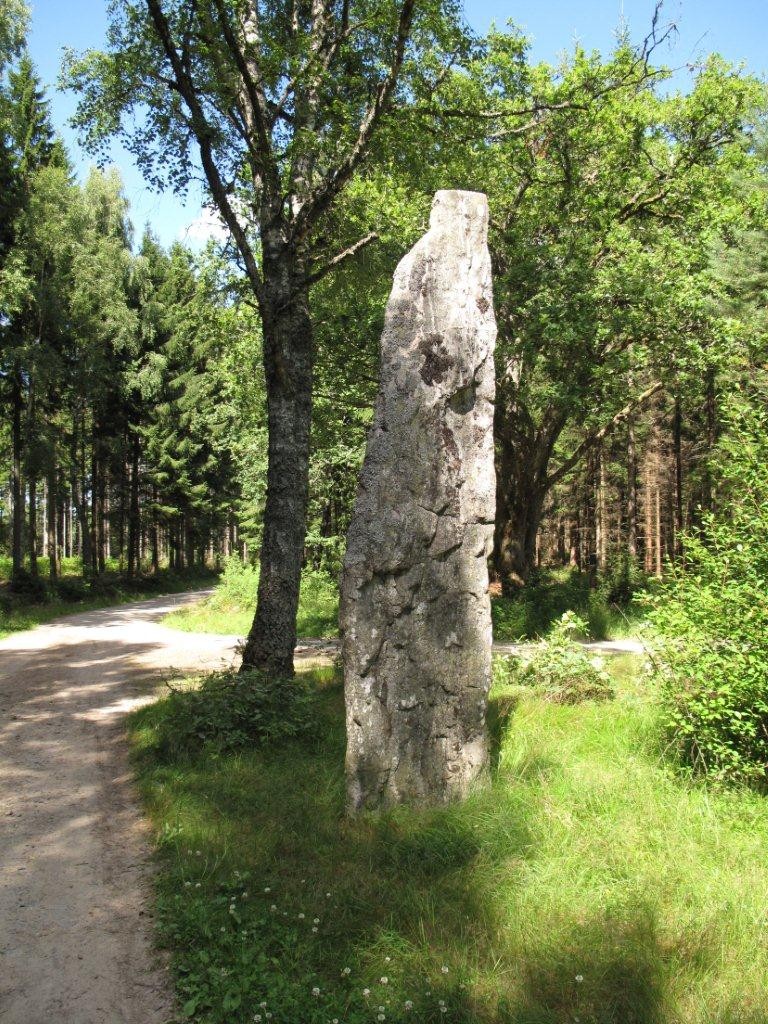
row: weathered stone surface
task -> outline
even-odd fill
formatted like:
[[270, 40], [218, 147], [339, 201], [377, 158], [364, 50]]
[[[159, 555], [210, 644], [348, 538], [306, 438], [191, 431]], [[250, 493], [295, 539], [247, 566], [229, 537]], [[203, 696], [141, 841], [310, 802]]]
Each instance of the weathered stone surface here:
[[486, 711], [492, 642], [487, 562], [492, 540], [495, 499], [493, 425], [495, 324], [487, 243], [487, 201], [483, 194], [443, 190], [435, 195], [428, 232], [397, 267], [382, 337], [380, 389], [349, 534], [342, 584], [341, 621], [347, 719], [347, 787], [350, 812], [403, 802], [438, 803], [464, 796], [487, 765]]

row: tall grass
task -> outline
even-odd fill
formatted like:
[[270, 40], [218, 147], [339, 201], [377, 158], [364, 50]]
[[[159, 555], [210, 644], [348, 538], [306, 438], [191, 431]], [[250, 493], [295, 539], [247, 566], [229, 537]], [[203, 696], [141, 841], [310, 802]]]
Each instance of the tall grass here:
[[[259, 577], [259, 568], [243, 563], [239, 557], [233, 556], [226, 561], [220, 581], [212, 595], [197, 605], [173, 612], [164, 619], [166, 625], [188, 632], [245, 635], [250, 628], [255, 608]], [[338, 589], [336, 581], [321, 572], [305, 571], [302, 577], [297, 622], [297, 632], [300, 637], [323, 637], [336, 636], [338, 629]]]
[[612, 662], [618, 696], [613, 702], [556, 706], [522, 690], [498, 689], [492, 696], [495, 771], [491, 783], [462, 805], [425, 812], [406, 810], [350, 821], [343, 814], [343, 705], [339, 681], [329, 672], [311, 677], [319, 692], [321, 724], [312, 739], [234, 755], [169, 758], [158, 745], [169, 706], [162, 701], [135, 714], [132, 729], [142, 790], [155, 825], [159, 848], [158, 921], [162, 941], [170, 947], [180, 996], [191, 1019], [212, 1024], [257, 1021], [360, 1024], [376, 1020], [497, 1024], [764, 1024], [768, 1019], [768, 956], [765, 894], [768, 890], [768, 807], [749, 791], [720, 792], [684, 782], [666, 769], [658, 754], [655, 706], [633, 661]]
[[596, 580], [590, 574], [572, 570], [562, 569], [542, 572], [515, 596], [510, 598], [498, 597], [492, 601], [494, 637], [497, 641], [512, 642], [523, 639], [534, 639], [546, 636], [563, 614], [569, 611], [575, 612], [587, 622], [590, 638], [600, 640], [629, 635], [638, 627], [645, 614], [644, 603], [638, 599], [647, 582], [634, 581], [624, 582], [621, 570], [612, 570]]

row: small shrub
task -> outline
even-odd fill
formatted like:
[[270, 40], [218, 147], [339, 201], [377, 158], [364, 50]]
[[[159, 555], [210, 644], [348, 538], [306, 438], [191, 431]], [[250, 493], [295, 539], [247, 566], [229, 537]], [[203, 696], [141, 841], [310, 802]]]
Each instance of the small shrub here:
[[605, 595], [600, 589], [589, 593], [586, 609], [586, 620], [587, 636], [596, 640], [606, 639], [610, 635], [611, 612]]
[[239, 556], [233, 555], [226, 559], [221, 577], [214, 593], [210, 599], [210, 606], [215, 610], [224, 610], [234, 607], [251, 609], [255, 607], [259, 578], [259, 572], [257, 568], [248, 563], [244, 563]]
[[497, 598], [492, 601], [494, 637], [497, 641], [512, 642], [525, 638], [537, 638], [545, 636], [562, 615], [572, 609], [587, 619], [591, 637], [603, 640], [610, 633], [611, 613], [605, 594], [600, 590], [593, 590], [590, 574], [572, 570], [562, 572], [539, 574], [514, 596]]
[[719, 781], [751, 782], [764, 788], [768, 783], [768, 550], [768, 387], [758, 385], [751, 399], [732, 399], [733, 407], [725, 412], [731, 428], [722, 441], [724, 474], [720, 484], [721, 502], [729, 511], [726, 517], [706, 516], [701, 530], [685, 539], [685, 563], [672, 572], [652, 602], [651, 622], [660, 637], [654, 659], [661, 693], [662, 718], [672, 747], [689, 769]]
[[624, 551], [611, 558], [605, 571], [601, 576], [598, 591], [603, 598], [606, 604], [624, 608], [628, 607], [635, 596], [646, 589], [648, 582], [637, 561]]
[[545, 699], [555, 703], [574, 704], [589, 700], [607, 700], [615, 695], [602, 659], [581, 647], [576, 639], [588, 635], [588, 623], [573, 612], [566, 612], [553, 628], [548, 638], [535, 645], [529, 657], [497, 658], [494, 667], [494, 684], [499, 685], [513, 685], [534, 687]]
[[62, 601], [80, 601], [85, 600], [89, 593], [89, 589], [86, 581], [79, 577], [63, 577], [54, 584], [56, 594]]
[[247, 747], [268, 746], [309, 733], [315, 720], [313, 691], [302, 680], [283, 680], [254, 671], [246, 673], [218, 673], [207, 677], [197, 689], [173, 690], [167, 700], [167, 713], [162, 718], [162, 732], [158, 739], [161, 753], [170, 758], [182, 755], [194, 755], [205, 748], [228, 752]]
[[50, 594], [46, 580], [39, 576], [35, 576], [23, 569], [11, 582], [10, 589], [13, 594], [29, 604], [43, 604], [49, 600]]

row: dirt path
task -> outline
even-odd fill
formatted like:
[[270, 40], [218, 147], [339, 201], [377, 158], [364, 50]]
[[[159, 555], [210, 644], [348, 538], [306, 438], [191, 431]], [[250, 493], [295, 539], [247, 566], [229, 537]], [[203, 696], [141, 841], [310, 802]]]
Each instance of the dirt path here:
[[131, 787], [120, 718], [147, 697], [147, 679], [161, 670], [217, 667], [232, 661], [233, 638], [185, 634], [165, 628], [156, 621], [169, 611], [202, 595], [185, 594], [81, 614], [0, 641], [0, 1022], [7, 1024], [160, 1024], [173, 1016], [173, 1004], [162, 961], [153, 948], [147, 893], [147, 847]]

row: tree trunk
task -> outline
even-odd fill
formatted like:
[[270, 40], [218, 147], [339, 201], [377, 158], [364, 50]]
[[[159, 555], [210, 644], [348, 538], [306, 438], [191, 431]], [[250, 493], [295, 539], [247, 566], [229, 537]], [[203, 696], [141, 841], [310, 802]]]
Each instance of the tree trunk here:
[[597, 473], [595, 503], [595, 540], [596, 568], [598, 573], [602, 573], [607, 569], [608, 553], [608, 520], [606, 504], [607, 480], [605, 458], [602, 444], [597, 453]]
[[12, 379], [11, 398], [12, 414], [11, 418], [12, 450], [11, 488], [12, 494], [12, 579], [17, 580], [23, 572], [23, 554], [24, 508], [21, 471], [22, 453], [21, 421], [22, 413], [22, 387], [20, 372], [15, 368]]
[[58, 521], [58, 504], [57, 471], [54, 463], [49, 470], [47, 482], [47, 546], [49, 561], [49, 574], [52, 581], [59, 577], [59, 549], [57, 533]]
[[636, 563], [638, 555], [637, 530], [638, 501], [637, 490], [638, 467], [634, 423], [631, 418], [628, 423], [627, 448], [627, 553], [632, 563]]
[[510, 594], [524, 586], [536, 564], [536, 540], [543, 513], [545, 494], [531, 481], [531, 490], [503, 494], [501, 485], [497, 491], [497, 513], [494, 543], [494, 566], [501, 580], [504, 592]]
[[717, 438], [717, 406], [715, 374], [713, 370], [708, 370], [706, 380], [706, 397], [705, 401], [706, 421], [706, 439], [707, 449], [705, 463], [703, 486], [703, 501], [704, 507], [707, 511], [714, 512], [714, 488], [712, 476], [711, 463]]
[[139, 438], [135, 433], [132, 440], [128, 528], [128, 547], [127, 570], [129, 578], [137, 572], [139, 560], [138, 556], [140, 521], [139, 488], [139, 461], [140, 449]]
[[157, 515], [157, 508], [158, 494], [157, 485], [153, 483], [153, 497], [152, 520], [150, 541], [151, 547], [151, 552], [152, 570], [154, 574], [158, 573], [160, 565], [160, 544], [159, 527]]
[[275, 260], [266, 244], [264, 270], [268, 298], [262, 311], [264, 362], [267, 389], [268, 445], [267, 489], [260, 560], [260, 574], [256, 614], [244, 648], [241, 671], [257, 669], [282, 677], [292, 677], [300, 581], [306, 531], [313, 366], [313, 333], [306, 288], [296, 283], [304, 277], [303, 268], [284, 256]]
[[93, 571], [91, 536], [87, 513], [85, 490], [85, 447], [82, 437], [81, 432], [76, 430], [73, 439], [72, 476], [72, 502], [74, 507], [78, 529], [78, 552], [81, 557], [84, 577], [90, 576]]
[[661, 513], [661, 500], [660, 487], [657, 480], [655, 491], [655, 574], [658, 578], [662, 578], [662, 536]]
[[28, 543], [29, 565], [30, 575], [34, 577], [38, 576], [37, 547], [37, 481], [34, 476], [30, 476], [28, 483]]
[[676, 558], [680, 555], [682, 548], [682, 534], [684, 526], [683, 501], [683, 475], [682, 452], [682, 418], [680, 398], [678, 394], [675, 399], [674, 409], [673, 428], [675, 467], [675, 504], [673, 550]]

